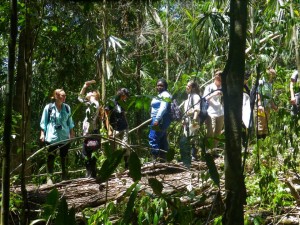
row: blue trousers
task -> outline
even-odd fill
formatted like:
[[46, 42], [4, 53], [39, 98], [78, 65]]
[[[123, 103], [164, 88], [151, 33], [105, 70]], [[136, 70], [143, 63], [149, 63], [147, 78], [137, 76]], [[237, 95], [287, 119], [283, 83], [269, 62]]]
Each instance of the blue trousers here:
[[[150, 129], [149, 138], [149, 144], [151, 148], [151, 153], [154, 157], [158, 157], [165, 158], [165, 155], [169, 148], [169, 146], [167, 138], [167, 134], [166, 130], [161, 130], [157, 131], [157, 130]], [[160, 150], [164, 150], [165, 151], [160, 151]]]

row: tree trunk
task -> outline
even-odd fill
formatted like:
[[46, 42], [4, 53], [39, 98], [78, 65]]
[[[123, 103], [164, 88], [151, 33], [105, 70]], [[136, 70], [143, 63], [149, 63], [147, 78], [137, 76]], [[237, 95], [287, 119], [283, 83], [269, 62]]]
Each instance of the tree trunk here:
[[10, 190], [10, 161], [11, 137], [12, 125], [11, 127], [12, 121], [12, 109], [13, 89], [13, 85], [14, 81], [13, 81], [15, 70], [15, 57], [16, 59], [15, 53], [16, 43], [18, 30], [17, 29], [17, 19], [18, 21], [17, 12], [17, 0], [11, 0], [11, 28], [9, 44], [8, 74], [7, 80], [6, 101], [5, 115], [4, 128], [4, 139], [3, 137], [4, 145], [3, 160], [2, 167], [3, 165], [2, 172], [2, 192], [1, 215], [1, 225], [9, 224], [9, 212]]
[[104, 0], [103, 3], [103, 18], [102, 23], [103, 41], [103, 48], [101, 61], [102, 75], [102, 81], [101, 79], [102, 87], [102, 98], [103, 104], [106, 100], [106, 86], [105, 86], [107, 74], [106, 65], [106, 60], [107, 42], [107, 38], [106, 15], [106, 0]]
[[169, 22], [169, 0], [167, 0], [166, 7], [166, 18], [165, 35], [165, 66], [166, 66], [165, 70], [166, 80], [169, 81], [169, 28], [168, 30]]
[[244, 224], [243, 211], [243, 206], [245, 202], [246, 192], [242, 167], [241, 150], [242, 111], [242, 100], [243, 84], [245, 68], [245, 54], [246, 38], [247, 16], [247, 1], [243, 0], [231, 0], [230, 7], [230, 35], [229, 56], [222, 77], [222, 83], [224, 98], [225, 133], [225, 184], [226, 194], [225, 211], [223, 217], [223, 225], [239, 225]]
[[[293, 40], [295, 49], [296, 67], [297, 65], [298, 75], [300, 72], [300, 59], [299, 46], [298, 41], [299, 31], [298, 33], [299, 28], [296, 23], [293, 27], [293, 38], [292, 36]], [[294, 13], [293, 5], [293, 1], [290, 2], [290, 7], [291, 17], [294, 18], [295, 18]]]

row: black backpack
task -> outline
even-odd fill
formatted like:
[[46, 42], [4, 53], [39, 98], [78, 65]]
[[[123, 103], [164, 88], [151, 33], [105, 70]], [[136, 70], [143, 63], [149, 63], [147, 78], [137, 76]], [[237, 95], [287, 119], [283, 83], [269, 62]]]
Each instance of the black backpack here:
[[170, 104], [170, 113], [171, 121], [180, 121], [182, 118], [182, 114], [179, 107], [176, 99], [173, 99]]
[[[55, 103], [49, 103], [48, 106], [48, 118], [47, 123], [49, 123], [50, 119], [50, 115], [52, 111], [52, 110], [55, 106]], [[67, 104], [63, 103], [64, 107], [65, 106], [67, 114], [69, 114], [70, 110], [70, 106]]]
[[208, 117], [208, 113], [207, 110], [209, 106], [209, 102], [207, 101], [205, 97], [200, 96], [200, 107], [199, 120], [200, 124], [203, 124], [207, 118]]

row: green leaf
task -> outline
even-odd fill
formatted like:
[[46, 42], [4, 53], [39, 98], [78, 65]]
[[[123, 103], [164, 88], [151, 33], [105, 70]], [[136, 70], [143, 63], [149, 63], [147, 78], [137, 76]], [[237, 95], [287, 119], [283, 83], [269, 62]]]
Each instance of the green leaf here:
[[58, 28], [56, 26], [52, 26], [51, 29], [53, 31], [58, 31]]
[[210, 154], [205, 154], [205, 160], [209, 170], [210, 175], [215, 184], [219, 187], [220, 185], [220, 180], [218, 171], [213, 158]]
[[117, 150], [112, 153], [110, 157], [109, 155], [108, 157], [104, 162], [99, 172], [99, 176], [100, 176], [99, 180], [100, 182], [104, 182], [107, 181], [112, 174], [120, 163], [124, 154], [124, 151]]
[[60, 202], [58, 209], [58, 211], [55, 221], [55, 225], [62, 225], [69, 224], [68, 221], [68, 207], [65, 197], [63, 197]]
[[163, 187], [162, 183], [155, 178], [150, 178], [149, 177], [148, 182], [153, 191], [156, 195], [161, 195], [162, 193]]
[[141, 179], [141, 163], [139, 158], [136, 153], [137, 152], [133, 152], [130, 154], [129, 161], [129, 174], [133, 181], [137, 181]]
[[32, 221], [31, 221], [30, 225], [41, 224], [45, 224], [46, 220], [44, 219], [37, 219]]
[[139, 188], [137, 186], [132, 192], [131, 194], [128, 202], [127, 205], [124, 215], [123, 225], [124, 224], [129, 224], [130, 219], [134, 208], [134, 203], [138, 193]]
[[59, 193], [57, 189], [55, 188], [47, 195], [46, 202], [43, 206], [44, 210], [43, 217], [45, 220], [48, 220], [50, 216], [52, 216], [54, 214], [59, 201]]

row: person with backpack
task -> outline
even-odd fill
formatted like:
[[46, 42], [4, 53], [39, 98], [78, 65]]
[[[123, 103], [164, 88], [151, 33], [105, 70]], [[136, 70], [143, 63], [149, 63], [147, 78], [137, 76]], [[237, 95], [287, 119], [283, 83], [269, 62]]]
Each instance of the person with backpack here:
[[[55, 156], [58, 149], [60, 153], [62, 172], [62, 180], [67, 179], [67, 167], [66, 163], [67, 158], [67, 154], [70, 147], [69, 139], [74, 137], [74, 124], [73, 120], [71, 116], [71, 110], [70, 106], [65, 103], [66, 97], [65, 91], [62, 89], [57, 89], [53, 92], [53, 96], [51, 98], [54, 102], [46, 105], [43, 111], [40, 123], [41, 132], [40, 137], [40, 141], [45, 144], [49, 146], [48, 150], [47, 165], [47, 170], [48, 174], [52, 175], [53, 173]], [[47, 184], [53, 184], [51, 177], [47, 177]]]
[[205, 87], [203, 97], [204, 95], [209, 104], [207, 111], [208, 112], [208, 116], [206, 120], [207, 133], [207, 137], [210, 138], [214, 138], [213, 148], [217, 147], [218, 143], [218, 141], [216, 137], [221, 134], [223, 128], [224, 122], [224, 111], [222, 99], [222, 92], [221, 79], [222, 71], [216, 71], [214, 77], [214, 82]]
[[291, 112], [292, 116], [296, 116], [299, 114], [300, 96], [300, 88], [298, 76], [298, 70], [296, 70], [292, 73], [290, 83], [290, 93], [291, 95], [290, 102], [292, 106], [292, 108]]
[[[83, 86], [78, 96], [78, 100], [86, 106], [85, 114], [85, 118], [82, 124], [82, 136], [89, 136], [93, 134], [99, 135], [103, 118], [104, 111], [103, 113], [99, 104], [100, 96], [99, 91], [95, 90], [90, 91], [86, 94], [85, 94], [88, 87], [97, 82], [94, 80], [86, 81]], [[92, 137], [88, 137], [84, 139], [82, 150], [82, 155], [85, 161], [86, 173], [85, 177], [90, 178], [90, 177], [95, 178], [96, 176], [96, 162], [97, 160], [95, 154], [92, 154], [99, 150], [101, 146], [101, 141], [99, 136]]]
[[[196, 148], [196, 141], [197, 137], [196, 136], [200, 126], [199, 124], [200, 102], [201, 99], [198, 93], [200, 92], [199, 89], [197, 82], [193, 81], [189, 81], [186, 86], [186, 92], [188, 95], [187, 99], [184, 102], [184, 110], [182, 123], [184, 128], [184, 140], [185, 145], [181, 150], [181, 158], [183, 158], [192, 156], [191, 160], [196, 160], [197, 158], [197, 154], [198, 150]], [[188, 152], [187, 152], [183, 150], [188, 149]]]
[[171, 108], [170, 106], [172, 97], [170, 93], [167, 91], [168, 85], [167, 81], [164, 79], [159, 79], [156, 84], [156, 89], [158, 93], [158, 96], [154, 97], [151, 102], [151, 119], [150, 131], [148, 136], [149, 140], [149, 144], [151, 148], [151, 154], [154, 159], [166, 160], [166, 153], [169, 147], [167, 137], [167, 129], [171, 123], [171, 118], [170, 114]]
[[256, 112], [257, 138], [260, 139], [265, 139], [269, 132], [268, 124], [270, 116], [270, 112], [271, 108], [276, 111], [277, 111], [278, 108], [273, 99], [273, 83], [275, 79], [276, 75], [276, 71], [274, 69], [270, 68], [266, 70], [266, 79], [264, 76], [263, 78], [259, 80], [259, 85], [257, 89], [256, 104], [257, 102], [256, 108]]
[[128, 143], [128, 137], [129, 127], [126, 115], [126, 102], [129, 96], [129, 90], [126, 88], [122, 88], [117, 91], [117, 94], [113, 100], [106, 106], [105, 111], [106, 115], [108, 119], [108, 124], [107, 122], [106, 127], [108, 132], [108, 136], [114, 141], [110, 141], [111, 146], [114, 151], [119, 145], [117, 145], [115, 139], [118, 138], [121, 142], [121, 148], [125, 150], [126, 150], [124, 155], [125, 169], [128, 169], [128, 162], [130, 154], [130, 149], [127, 147]]

